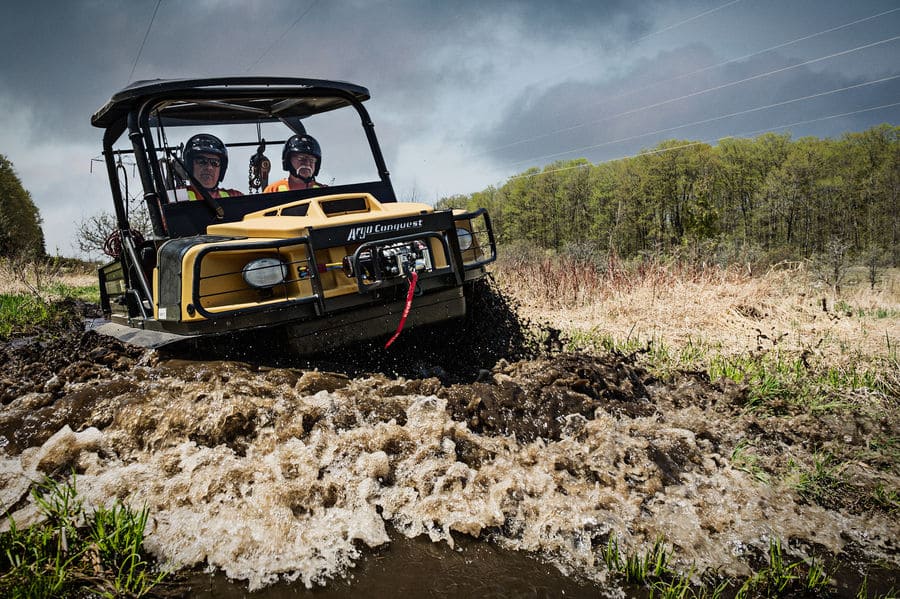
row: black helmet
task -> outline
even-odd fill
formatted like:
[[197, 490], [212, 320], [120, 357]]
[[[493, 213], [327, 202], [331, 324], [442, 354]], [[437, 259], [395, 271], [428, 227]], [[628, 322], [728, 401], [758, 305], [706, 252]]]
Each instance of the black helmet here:
[[292, 167], [290, 161], [290, 154], [295, 153], [308, 154], [316, 157], [316, 165], [313, 174], [313, 179], [319, 172], [322, 161], [321, 149], [318, 142], [310, 135], [303, 134], [290, 137], [285, 143], [282, 154], [282, 160], [283, 170], [293, 173]]
[[221, 183], [224, 178], [228, 164], [228, 155], [226, 147], [220, 139], [210, 134], [198, 134], [191, 137], [186, 143], [183, 152], [183, 160], [188, 171], [193, 174], [193, 162], [197, 154], [211, 154], [219, 157], [221, 164], [219, 175], [218, 183]]

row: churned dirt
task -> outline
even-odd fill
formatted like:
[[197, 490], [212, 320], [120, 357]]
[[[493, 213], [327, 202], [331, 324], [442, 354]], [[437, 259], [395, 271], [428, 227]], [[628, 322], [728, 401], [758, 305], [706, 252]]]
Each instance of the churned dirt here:
[[[326, 358], [299, 361], [244, 349], [238, 359], [205, 363], [195, 355], [137, 348], [84, 329], [83, 318], [95, 316], [96, 306], [70, 302], [67, 317], [0, 346], [0, 450], [11, 458], [41, 445], [66, 426], [74, 431], [115, 426], [120, 409], [134, 410], [151, 381], [178, 379], [185, 386], [206, 380], [222, 385], [271, 384], [273, 389], [288, 389], [299, 397], [327, 393], [355, 393], [354, 409], [328, 417], [333, 430], [348, 430], [361, 423], [381, 422], [406, 427], [411, 407], [395, 398], [427, 396], [440, 399], [448, 419], [464, 427], [452, 434], [455, 460], [476, 472], [497, 459], [499, 450], [489, 438], [512, 438], [525, 453], [544, 446], [572, 443], [579, 450], [569, 455], [561, 451], [551, 460], [557, 493], [566, 494], [566, 479], [598, 488], [624, 486], [620, 491], [646, 510], [656, 509], [653, 499], [695, 483], [704, 472], [736, 472], [751, 485], [783, 480], [793, 466], [819, 484], [807, 494], [780, 485], [778, 493], [792, 493], [795, 505], [814, 508], [817, 515], [833, 513], [836, 523], [850, 517], [890, 522], [894, 516], [900, 471], [882, 452], [871, 452], [873, 443], [898, 443], [900, 424], [895, 398], [848, 415], [812, 414], [789, 408], [777, 416], [747, 410], [748, 388], [725, 381], [710, 381], [703, 372], [681, 372], [659, 381], [642, 365], [640, 353], [564, 353], [558, 330], [521, 321], [504, 297], [486, 288], [475, 316], [486, 335], [474, 335], [471, 328], [456, 326], [423, 333], [405, 332], [390, 353], [375, 344]], [[242, 457], [263, 425], [262, 408], [234, 412], [213, 428], [182, 431], [185, 439], [200, 447], [223, 446]], [[614, 429], [641, 439], [610, 459], [606, 471], [576, 454], [595, 444], [600, 431]], [[508, 518], [481, 533], [522, 540], [525, 534]], [[304, 417], [296, 436], [303, 439], [325, 423], [325, 411]], [[865, 555], [859, 535], [846, 534], [846, 550]], [[878, 556], [900, 547], [882, 534]], [[392, 441], [385, 450], [393, 465], [394, 453], [403, 454], [402, 442]], [[713, 536], [721, 533], [714, 524], [701, 524]], [[608, 531], [587, 543], [599, 544], [609, 537]], [[378, 479], [388, 486], [397, 472]]]
[[[748, 388], [725, 380], [713, 382], [702, 372], [683, 372], [668, 381], [658, 381], [640, 363], [640, 351], [627, 355], [616, 352], [594, 355], [561, 352], [558, 330], [520, 320], [506, 298], [487, 287], [473, 319], [488, 324], [491, 338], [477, 338], [466, 326], [408, 333], [390, 354], [373, 344], [334, 356], [297, 360], [298, 367], [290, 367], [291, 358], [242, 349], [240, 366], [251, 371], [273, 371], [296, 381], [311, 370], [328, 374], [323, 390], [344, 386], [349, 379], [378, 373], [398, 379], [376, 391], [387, 398], [399, 394], [433, 394], [446, 400], [448, 413], [475, 433], [487, 435], [514, 435], [520, 441], [559, 441], [576, 423], [593, 419], [598, 412], [617, 418], [653, 418], [665, 422], [670, 411], [691, 406], [705, 414], [688, 428], [711, 443], [713, 450], [729, 455], [742, 443], [752, 448], [753, 467], [763, 476], [784, 469], [785, 448], [806, 453], [810, 458], [827, 453], [831, 461], [842, 465], [839, 485], [817, 499], [828, 507], [857, 511], [889, 509], [890, 503], [879, 505], [871, 500], [879, 492], [897, 492], [897, 465], [867, 450], [873, 442], [894, 443], [900, 436], [900, 419], [891, 401], [850, 417], [808, 414], [788, 406], [781, 417], [747, 411]], [[75, 431], [98, 424], [95, 411], [97, 402], [137, 390], [154, 371], [169, 372], [168, 365], [198, 358], [176, 350], [148, 351], [84, 329], [84, 319], [98, 317], [96, 305], [68, 300], [61, 313], [67, 315], [34, 331], [32, 335], [0, 344], [0, 449], [14, 455], [29, 447], [39, 446], [66, 424]], [[653, 456], [664, 478], [676, 481], [685, 461], [697, 457], [656, 451]], [[142, 366], [139, 377], [131, 374], [137, 364]]]

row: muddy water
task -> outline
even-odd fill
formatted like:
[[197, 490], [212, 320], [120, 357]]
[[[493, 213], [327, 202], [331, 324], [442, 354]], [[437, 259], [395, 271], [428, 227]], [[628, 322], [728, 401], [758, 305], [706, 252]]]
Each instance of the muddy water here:
[[[89, 506], [120, 500], [152, 513], [146, 547], [173, 567], [206, 569], [220, 578], [194, 580], [199, 592], [223, 597], [222, 576], [254, 589], [316, 588], [321, 585], [337, 594], [404, 584], [425, 585], [476, 575], [477, 587], [520, 595], [596, 593], [608, 577], [600, 553], [613, 533], [625, 551], [645, 551], [661, 534], [674, 546], [681, 568], [747, 575], [749, 562], [766, 550], [770, 538], [790, 539], [795, 555], [852, 552], [898, 566], [897, 547], [900, 525], [887, 514], [832, 510], [805, 502], [785, 486], [763, 484], [731, 464], [731, 451], [759, 421], [740, 412], [741, 391], [687, 376], [667, 386], [651, 378], [629, 359], [614, 355], [598, 357], [566, 354], [499, 365], [472, 381], [450, 384], [437, 377], [416, 378], [338, 373], [236, 362], [177, 359], [107, 343], [88, 333], [77, 342], [92, 360], [80, 363], [51, 342], [7, 356], [7, 368], [20, 367], [20, 378], [5, 384], [0, 432], [0, 503], [18, 523], [29, 523], [37, 513], [27, 494], [31, 481], [76, 470], [78, 490]], [[777, 432], [782, 460], [804, 450], [791, 442], [789, 430]], [[821, 435], [837, 434], [846, 423], [815, 422]], [[378, 576], [385, 554], [400, 558]], [[30, 362], [20, 357], [29, 351], [44, 359]], [[881, 424], [896, 432], [896, 418]], [[441, 557], [428, 562], [429, 546]], [[446, 596], [469, 594], [462, 587]]]
[[[255, 599], [283, 599], [300, 596], [314, 596], [320, 598], [370, 597], [374, 599], [402, 597], [429, 597], [446, 598], [469, 597], [561, 597], [594, 599], [605, 594], [597, 585], [565, 575], [552, 565], [525, 554], [506, 550], [462, 536], [453, 550], [445, 544], [433, 543], [424, 537], [412, 539], [393, 533], [389, 544], [370, 552], [342, 577], [329, 581], [326, 586], [309, 589], [296, 583], [276, 583], [253, 593]], [[220, 574], [196, 574], [189, 579], [190, 596], [195, 599], [242, 599], [247, 596], [246, 591]]]
[[[551, 353], [556, 343], [552, 333], [541, 347], [531, 341], [507, 304], [496, 295], [478, 306], [473, 319], [493, 336], [487, 345], [461, 328], [402, 336], [390, 354], [369, 345], [338, 361], [286, 359], [258, 338], [223, 351], [231, 360], [199, 360], [199, 354], [149, 353], [73, 327], [0, 346], [0, 504], [19, 524], [27, 524], [38, 516], [28, 491], [35, 480], [77, 476], [77, 488], [87, 505], [108, 505], [117, 499], [152, 512], [145, 546], [171, 567], [191, 569], [192, 597], [237, 597], [252, 589], [271, 599], [298, 595], [443, 596], [615, 596], [600, 554], [613, 534], [624, 552], [645, 551], [662, 534], [674, 550], [680, 569], [746, 575], [776, 537], [789, 543], [793, 558], [810, 555], [860, 563], [880, 562], [886, 589], [897, 584], [899, 524], [887, 512], [858, 504], [873, 488], [900, 489], [897, 465], [864, 458], [869, 442], [900, 437], [896, 398], [874, 398], [853, 419], [795, 413], [772, 419], [745, 411], [746, 391], [685, 372], [667, 384], [653, 379], [631, 356]], [[808, 465], [824, 452], [843, 458], [847, 493], [816, 506], [784, 484], [759, 482], [732, 459], [735, 448], [750, 441], [758, 468], [772, 474], [792, 462]], [[860, 581], [858, 571], [840, 577]]]

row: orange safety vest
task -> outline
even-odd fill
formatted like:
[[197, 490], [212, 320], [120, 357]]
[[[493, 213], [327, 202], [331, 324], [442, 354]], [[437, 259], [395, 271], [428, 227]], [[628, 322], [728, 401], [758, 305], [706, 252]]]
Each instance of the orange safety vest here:
[[[270, 184], [264, 189], [264, 193], [268, 193], [290, 191], [288, 179], [286, 178]], [[318, 188], [327, 187], [327, 186], [314, 180], [308, 188]]]
[[[218, 189], [213, 192], [210, 192], [214, 198], [221, 198], [239, 196], [244, 195], [240, 191], [232, 189], [227, 190], [225, 189]], [[187, 189], [188, 200], [203, 200], [202, 195], [197, 192], [193, 187], [189, 186]]]

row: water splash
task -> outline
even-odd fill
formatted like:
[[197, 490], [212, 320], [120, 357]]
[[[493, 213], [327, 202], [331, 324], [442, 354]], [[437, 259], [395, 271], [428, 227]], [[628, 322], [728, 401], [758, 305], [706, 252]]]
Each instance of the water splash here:
[[[727, 414], [718, 417], [670, 389], [644, 385], [628, 367], [585, 357], [561, 356], [553, 360], [497, 366], [487, 381], [445, 388], [437, 379], [393, 379], [381, 375], [353, 378], [336, 374], [280, 368], [260, 368], [233, 362], [150, 361], [114, 375], [113, 380], [140, 382], [128, 385], [99, 380], [76, 382], [62, 392], [93, 390], [74, 431], [65, 425], [42, 445], [0, 458], [3, 505], [19, 523], [36, 516], [26, 489], [43, 474], [60, 476], [73, 468], [78, 474], [78, 491], [90, 505], [109, 505], [117, 498], [136, 508], [149, 507], [151, 515], [146, 547], [160, 559], [178, 567], [197, 566], [222, 571], [256, 589], [284, 578], [313, 586], [342, 575], [368, 551], [389, 541], [388, 528], [452, 545], [456, 534], [489, 539], [507, 549], [541, 553], [565, 570], [600, 582], [606, 575], [600, 551], [613, 533], [626, 551], [642, 551], [661, 534], [674, 546], [681, 565], [745, 574], [747, 552], [766, 549], [770, 537], [799, 540], [838, 553], [851, 541], [875, 556], [895, 561], [899, 524], [876, 514], [858, 516], [805, 504], [789, 488], [765, 485], [733, 467], [719, 449], [745, 425]], [[705, 402], [728, 402], [705, 388]], [[11, 410], [34, 399], [23, 396], [6, 406]], [[540, 404], [554, 400], [554, 411], [541, 411]]]

